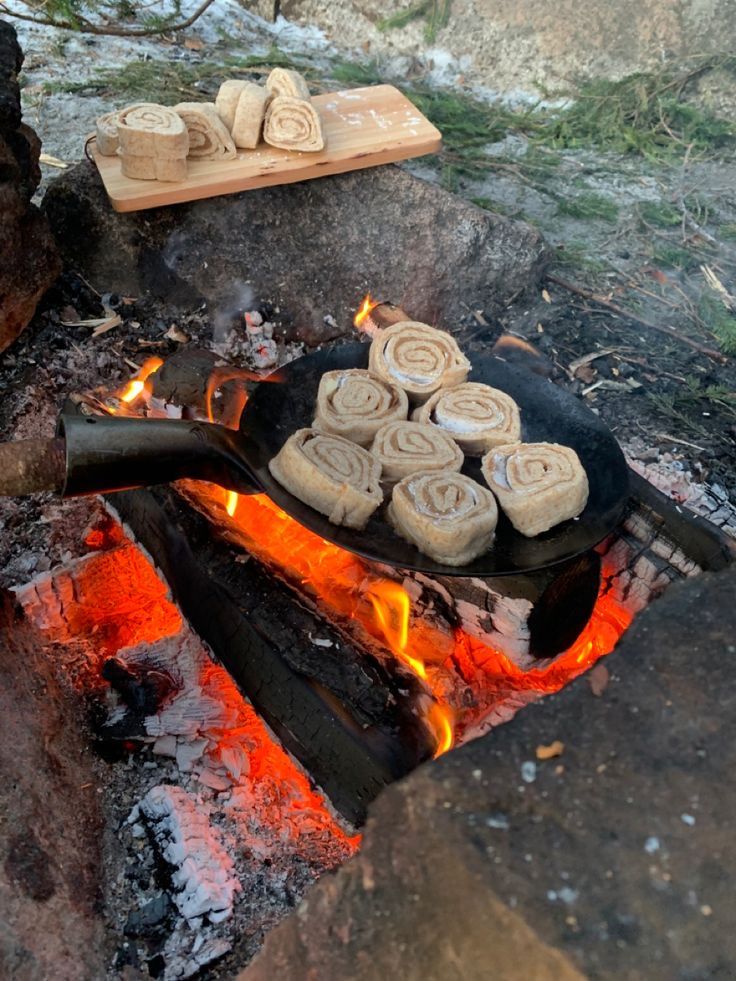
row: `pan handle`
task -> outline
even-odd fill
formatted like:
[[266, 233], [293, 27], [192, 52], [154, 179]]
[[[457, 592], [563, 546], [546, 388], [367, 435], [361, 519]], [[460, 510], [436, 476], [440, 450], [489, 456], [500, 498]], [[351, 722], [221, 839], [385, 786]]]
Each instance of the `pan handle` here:
[[239, 493], [259, 493], [262, 489], [241, 448], [240, 433], [215, 424], [161, 419], [139, 419], [61, 414], [57, 435], [65, 440], [66, 476], [62, 491], [63, 497], [69, 497], [123, 490], [169, 482], [184, 477], [207, 480]]

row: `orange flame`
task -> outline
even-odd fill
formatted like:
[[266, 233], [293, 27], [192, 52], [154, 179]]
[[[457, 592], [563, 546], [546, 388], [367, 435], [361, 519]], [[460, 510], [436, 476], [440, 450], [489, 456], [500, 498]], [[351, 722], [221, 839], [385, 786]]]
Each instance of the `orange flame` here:
[[[389, 580], [377, 580], [371, 584], [367, 594], [373, 606], [376, 620], [393, 652], [424, 682], [429, 683], [427, 671], [423, 661], [410, 655], [406, 649], [408, 645], [411, 602], [409, 595], [399, 584]], [[434, 733], [437, 741], [434, 758], [450, 749], [454, 741], [452, 714], [448, 708], [436, 701], [425, 717]]]
[[214, 368], [208, 379], [205, 395], [205, 405], [208, 422], [215, 422], [213, 401], [215, 393], [228, 382], [234, 381], [239, 383], [221, 414], [221, 423], [229, 428], [238, 429], [240, 417], [248, 399], [248, 394], [245, 382], [281, 382], [283, 378], [279, 369], [264, 377], [243, 368]]
[[230, 517], [234, 517], [237, 508], [239, 497], [238, 493], [234, 491], [227, 491], [226, 508], [227, 513]]
[[374, 308], [379, 305], [380, 301], [376, 301], [371, 298], [370, 294], [367, 294], [363, 300], [360, 309], [355, 315], [353, 323], [356, 328], [360, 328], [360, 326]]
[[381, 628], [392, 651], [411, 668], [414, 673], [423, 680], [427, 679], [426, 669], [423, 662], [409, 655], [406, 650], [408, 642], [410, 611], [410, 598], [401, 586], [389, 580], [379, 580], [371, 584], [367, 595], [374, 609], [377, 623]]
[[145, 381], [161, 367], [164, 363], [162, 359], [158, 357], [152, 357], [147, 359], [139, 370], [134, 378], [129, 381], [119, 396], [120, 400], [128, 404], [132, 403], [143, 391], [145, 387]]
[[452, 714], [448, 707], [436, 703], [430, 710], [427, 717], [431, 724], [438, 738], [438, 742], [433, 757], [435, 759], [447, 752], [451, 749], [454, 744], [454, 735]]

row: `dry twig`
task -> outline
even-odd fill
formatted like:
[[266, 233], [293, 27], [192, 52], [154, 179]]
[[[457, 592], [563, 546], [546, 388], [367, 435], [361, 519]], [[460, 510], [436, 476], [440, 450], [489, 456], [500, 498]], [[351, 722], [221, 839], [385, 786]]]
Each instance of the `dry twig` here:
[[547, 280], [586, 300], [604, 308], [618, 316], [632, 321], [645, 328], [655, 330], [689, 346], [700, 353], [719, 363], [727, 363], [727, 357], [720, 352], [704, 345], [694, 339], [680, 333], [671, 327], [651, 322], [613, 303], [605, 297], [585, 288], [569, 282], [551, 274], [546, 275]]

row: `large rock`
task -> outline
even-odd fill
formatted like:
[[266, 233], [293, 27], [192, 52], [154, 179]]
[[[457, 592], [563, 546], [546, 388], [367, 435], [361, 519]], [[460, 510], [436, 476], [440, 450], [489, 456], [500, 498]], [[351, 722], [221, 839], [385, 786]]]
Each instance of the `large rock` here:
[[624, 0], [556, 0], [455, 0], [440, 7], [449, 11], [446, 25], [441, 27], [433, 44], [426, 42], [427, 19], [420, 16], [389, 30], [382, 29], [381, 23], [398, 12], [419, 7], [415, 0], [279, 0], [249, 0], [247, 9], [266, 17], [272, 16], [276, 7], [284, 17], [305, 25], [321, 27], [344, 46], [370, 50], [371, 56], [418, 58], [449, 80], [462, 76], [465, 81], [518, 96], [519, 89], [544, 95], [551, 89], [570, 89], [570, 80], [583, 77], [610, 78], [641, 71], [659, 71], [664, 58], [685, 60], [708, 53], [719, 55], [736, 32], [736, 7], [731, 0]]
[[[240, 977], [245, 981], [287, 976], [292, 981], [314, 978], [378, 981], [384, 977], [429, 981], [458, 977], [470, 981], [585, 976], [599, 979], [695, 980], [736, 977], [736, 840], [730, 829], [736, 801], [733, 776], [736, 766], [736, 569], [676, 584], [637, 619], [617, 651], [606, 662], [612, 678], [599, 698], [585, 676], [560, 693], [521, 711], [509, 724], [420, 770], [384, 792], [373, 807], [360, 853], [334, 876], [321, 879], [297, 911], [268, 936], [263, 952]], [[535, 759], [536, 748], [562, 740], [564, 755], [541, 763]]]
[[21, 123], [20, 98], [17, 77], [24, 59], [13, 28], [7, 22], [0, 21], [0, 217], [0, 254], [3, 258], [0, 264], [0, 352], [9, 346], [24, 329], [32, 317], [41, 296], [56, 278], [61, 270], [60, 260], [46, 220], [30, 200], [40, 180], [39, 160], [40, 142], [33, 131]]
[[216, 313], [224, 316], [252, 302], [252, 290], [258, 300], [270, 300], [292, 314], [298, 327], [308, 327], [306, 340], [324, 340], [323, 316], [331, 315], [344, 330], [365, 292], [402, 304], [414, 317], [451, 322], [463, 312], [460, 302], [487, 309], [501, 306], [514, 294], [538, 281], [546, 256], [543, 241], [532, 227], [486, 212], [394, 166], [248, 192], [132, 214], [114, 213], [95, 169], [85, 161], [59, 178], [48, 191], [43, 203], [66, 260], [102, 292], [150, 293], [174, 304], [190, 304], [204, 297]]
[[98, 792], [99, 776], [80, 717], [78, 697], [64, 690], [55, 678], [52, 652], [14, 607], [7, 593], [0, 592], [0, 718], [3, 722], [0, 749], [0, 978], [36, 981], [49, 978], [85, 981], [105, 977], [111, 954], [100, 909], [103, 823]]

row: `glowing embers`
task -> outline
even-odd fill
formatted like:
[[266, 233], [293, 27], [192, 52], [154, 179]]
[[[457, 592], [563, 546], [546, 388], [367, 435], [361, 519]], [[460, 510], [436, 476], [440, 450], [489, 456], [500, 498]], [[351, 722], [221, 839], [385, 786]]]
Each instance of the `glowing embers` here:
[[387, 646], [403, 669], [418, 678], [428, 690], [428, 696], [418, 699], [417, 710], [433, 733], [439, 749], [455, 743], [478, 734], [491, 724], [509, 718], [520, 706], [563, 687], [603, 655], [611, 651], [633, 616], [607, 585], [613, 571], [604, 567], [600, 594], [589, 623], [574, 645], [552, 662], [525, 672], [501, 651], [479, 641], [460, 628], [451, 628], [426, 616], [412, 614], [411, 600], [405, 588], [374, 571], [366, 562], [313, 534], [288, 516], [264, 495], [240, 495], [235, 515], [229, 519], [225, 510], [227, 492], [206, 483], [187, 481], [180, 484], [181, 490], [231, 541], [244, 548], [314, 600], [325, 615], [348, 630], [363, 645], [372, 638]]
[[[227, 671], [211, 661], [201, 641], [193, 634], [167, 596], [168, 590], [140, 549], [128, 542], [87, 556], [30, 583], [16, 594], [28, 618], [36, 627], [66, 677], [85, 695], [112, 697], [102, 674], [103, 663], [114, 657], [130, 676], [146, 683], [156, 679], [162, 695], [143, 720], [137, 715], [130, 738], [123, 731], [124, 742], [148, 743], [157, 757], [171, 757], [182, 780], [190, 787], [215, 797], [225, 816], [236, 822], [233, 832], [243, 848], [255, 840], [264, 855], [298, 856], [319, 871], [337, 865], [356, 849], [360, 838], [347, 835], [327, 810], [322, 796], [311, 788], [309, 780], [271, 736], [250, 704], [243, 698]], [[111, 714], [117, 728], [125, 730], [126, 707], [121, 701]], [[119, 535], [94, 535], [95, 544], [120, 540]]]

